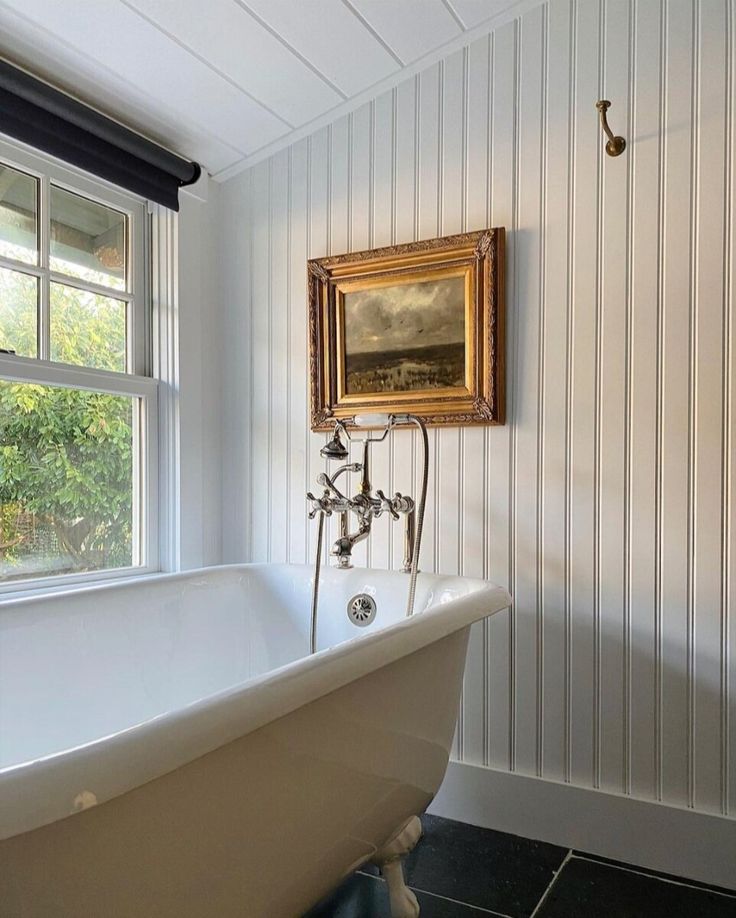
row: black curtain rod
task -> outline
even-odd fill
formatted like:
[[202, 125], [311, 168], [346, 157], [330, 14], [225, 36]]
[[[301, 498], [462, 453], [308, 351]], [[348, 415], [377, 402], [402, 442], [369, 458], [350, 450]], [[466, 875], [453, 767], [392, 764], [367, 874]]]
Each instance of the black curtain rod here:
[[178, 188], [196, 182], [202, 172], [199, 164], [180, 157], [7, 62], [0, 60], [0, 131], [127, 189], [174, 210], [178, 210]]

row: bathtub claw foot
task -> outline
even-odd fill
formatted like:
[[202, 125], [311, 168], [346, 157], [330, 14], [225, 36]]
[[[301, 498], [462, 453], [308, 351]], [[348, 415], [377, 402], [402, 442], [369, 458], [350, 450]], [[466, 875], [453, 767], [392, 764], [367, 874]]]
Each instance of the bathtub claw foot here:
[[418, 902], [412, 890], [407, 887], [404, 876], [402, 860], [416, 845], [422, 834], [421, 821], [414, 815], [388, 843], [375, 854], [372, 861], [380, 870], [386, 882], [389, 894], [391, 918], [418, 918], [420, 911]]
[[419, 918], [420, 912], [419, 904], [413, 891], [406, 886], [401, 859], [397, 859], [386, 863], [381, 867], [381, 872], [388, 886], [391, 918]]

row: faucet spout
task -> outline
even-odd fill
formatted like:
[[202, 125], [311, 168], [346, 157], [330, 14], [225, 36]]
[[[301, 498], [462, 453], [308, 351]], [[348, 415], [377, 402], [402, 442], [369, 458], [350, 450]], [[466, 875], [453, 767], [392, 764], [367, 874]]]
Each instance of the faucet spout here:
[[[348, 569], [352, 567], [352, 552], [355, 545], [367, 538], [370, 532], [371, 528], [370, 520], [361, 516], [357, 532], [351, 533], [343, 532], [333, 545], [330, 553], [337, 558], [339, 568], [344, 569]], [[345, 529], [347, 527], [343, 524], [341, 528]]]

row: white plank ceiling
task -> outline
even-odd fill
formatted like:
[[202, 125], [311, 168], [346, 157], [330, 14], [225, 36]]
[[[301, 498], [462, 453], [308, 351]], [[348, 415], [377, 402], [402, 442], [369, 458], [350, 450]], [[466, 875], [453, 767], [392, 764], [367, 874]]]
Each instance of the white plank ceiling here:
[[224, 179], [353, 108], [372, 95], [395, 84], [523, 8], [533, 4], [533, 0], [205, 0], [0, 0], [0, 56], [25, 68], [155, 140], [200, 162], [214, 178]]

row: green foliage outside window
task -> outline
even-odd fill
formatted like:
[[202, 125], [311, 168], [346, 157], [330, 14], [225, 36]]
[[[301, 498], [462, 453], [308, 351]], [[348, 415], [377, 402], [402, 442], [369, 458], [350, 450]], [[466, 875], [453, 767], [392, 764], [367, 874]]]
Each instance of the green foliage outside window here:
[[[132, 532], [133, 402], [132, 398], [50, 386], [0, 381], [0, 579], [39, 573], [57, 573], [123, 566], [132, 564]], [[51, 302], [52, 352], [55, 360], [118, 371], [125, 368], [125, 316], [123, 304], [66, 286], [54, 285]], [[24, 275], [6, 271], [0, 281], [0, 347], [12, 348], [19, 354], [36, 355], [36, 301]]]

